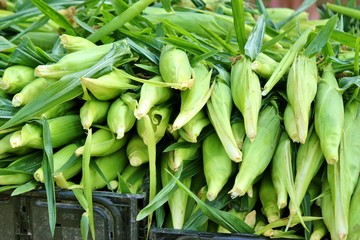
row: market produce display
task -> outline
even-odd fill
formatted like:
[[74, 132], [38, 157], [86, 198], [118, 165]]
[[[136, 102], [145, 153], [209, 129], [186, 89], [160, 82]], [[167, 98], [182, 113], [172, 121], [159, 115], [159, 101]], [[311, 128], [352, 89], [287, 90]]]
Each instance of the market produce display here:
[[305, 1], [298, 9], [266, 8], [261, 0], [252, 3], [239, 0], [225, 1], [116, 0], [104, 1], [10, 0], [1, 5], [0, 20], [0, 191], [10, 191], [13, 196], [39, 189], [46, 189], [50, 230], [54, 235], [56, 219], [55, 190], [72, 191], [84, 211], [80, 222], [83, 238], [95, 237], [95, 231], [92, 192], [96, 190], [127, 194], [146, 192], [148, 203], [137, 215], [137, 220], [148, 219], [148, 232], [152, 227], [205, 232], [243, 234], [274, 238], [355, 240], [360, 238], [360, 135], [359, 55], [360, 49], [360, 11], [353, 0], [346, 5], [328, 3], [318, 7], [321, 19], [311, 20], [306, 11], [316, 1]]

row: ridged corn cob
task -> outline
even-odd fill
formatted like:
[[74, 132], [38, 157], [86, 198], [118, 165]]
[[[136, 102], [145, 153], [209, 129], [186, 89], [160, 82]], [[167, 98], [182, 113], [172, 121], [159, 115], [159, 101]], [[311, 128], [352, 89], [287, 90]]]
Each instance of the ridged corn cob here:
[[116, 68], [115, 67], [112, 71], [97, 78], [80, 78], [81, 84], [85, 95], [88, 94], [87, 91], [90, 91], [93, 96], [97, 99], [102, 101], [111, 100], [117, 98], [127, 90], [130, 89], [137, 89], [139, 86], [132, 84], [132, 80], [128, 78], [124, 75], [124, 70]]
[[221, 141], [228, 155], [233, 161], [238, 162], [242, 161], [242, 152], [238, 147], [231, 126], [231, 119], [230, 121], [233, 105], [231, 94], [231, 90], [225, 79], [218, 75], [213, 92], [211, 97], [207, 103], [207, 110], [209, 119]]
[[110, 101], [101, 101], [96, 99], [92, 99], [90, 100], [86, 100], [80, 108], [79, 116], [80, 116], [81, 123], [84, 129], [87, 130], [95, 124], [102, 124], [106, 121], [108, 113], [108, 111], [112, 102]]
[[193, 71], [190, 64], [189, 59], [186, 52], [180, 49], [174, 47], [170, 45], [166, 45], [161, 51], [159, 63], [159, 68], [161, 76], [165, 82], [177, 84], [173, 88], [180, 90], [185, 90], [193, 87], [194, 81], [193, 76]]
[[[108, 111], [107, 118], [107, 126], [108, 124], [110, 130], [115, 134], [117, 139], [120, 139], [135, 125], [136, 119], [134, 115], [134, 111], [127, 103], [123, 101], [123, 98], [117, 98], [112, 102]], [[127, 93], [126, 92], [123, 96], [127, 95]]]
[[234, 63], [231, 68], [231, 92], [233, 101], [235, 105], [243, 115], [244, 122], [246, 134], [250, 141], [254, 141], [257, 131], [258, 117], [261, 106], [262, 100], [260, 81], [257, 75], [251, 68], [251, 61], [243, 56], [242, 58]]
[[91, 164], [90, 167], [90, 176], [91, 186], [92, 190], [101, 189], [105, 187], [110, 180], [116, 179], [119, 173], [124, 170], [128, 163], [128, 160], [126, 156], [125, 148], [121, 148], [116, 151], [101, 157], [97, 157], [93, 159], [97, 166], [105, 177], [106, 181], [103, 178]]
[[310, 183], [315, 176], [318, 171], [325, 160], [322, 150], [321, 151], [320, 141], [315, 131], [313, 126], [311, 126], [308, 136], [304, 144], [300, 144], [296, 157], [296, 165], [295, 186], [294, 184], [296, 202], [292, 199], [290, 199], [289, 206], [290, 216], [294, 216], [296, 213], [305, 195]]
[[290, 69], [288, 74], [286, 90], [289, 104], [290, 104], [294, 114], [296, 125], [300, 143], [304, 143], [307, 137], [309, 125], [310, 113], [311, 105], [316, 95], [317, 90], [318, 76], [318, 71], [316, 63], [316, 58], [314, 57], [309, 58], [303, 55], [298, 55], [295, 60]]
[[194, 72], [194, 84], [192, 88], [184, 91], [181, 91], [180, 95], [181, 101], [180, 105], [180, 109], [172, 125], [172, 130], [174, 131], [179, 129], [187, 123], [204, 107], [211, 95], [210, 81], [211, 79], [212, 70], [208, 70], [205, 64], [199, 63], [193, 68]]
[[1, 79], [0, 80], [0, 89], [1, 89], [5, 92], [11, 94], [15, 94], [17, 93], [29, 83], [35, 79], [34, 70], [33, 68], [27, 66], [19, 65], [14, 65], [6, 68]]
[[[77, 115], [66, 115], [47, 120], [49, 127], [51, 140], [53, 148], [59, 147], [72, 142], [85, 136], [83, 132], [79, 116]], [[29, 148], [43, 149], [42, 126], [35, 122], [29, 122], [24, 125], [21, 130], [16, 132], [11, 136], [10, 141], [13, 148], [16, 148], [24, 146], [31, 147]]]
[[360, 178], [359, 178], [355, 189], [352, 196], [350, 204], [349, 217], [349, 229], [348, 240], [355, 240], [360, 238], [360, 214], [359, 216], [360, 208], [360, 203], [359, 205], [360, 199]]
[[178, 131], [180, 136], [184, 139], [189, 142], [193, 142], [193, 143], [197, 142], [198, 137], [203, 129], [210, 124], [210, 121], [204, 109], [202, 109], [188, 122], [180, 129]]
[[261, 202], [262, 208], [262, 210], [264, 214], [267, 218], [268, 222], [271, 223], [275, 221], [280, 219], [280, 209], [278, 208], [277, 199], [277, 195], [275, 191], [271, 176], [269, 173], [265, 172], [261, 179], [259, 189], [259, 198]]
[[206, 181], [208, 187], [207, 196], [207, 200], [211, 201], [215, 200], [219, 193], [223, 188], [228, 181], [233, 172], [233, 161], [229, 157], [226, 152], [216, 132], [213, 132], [205, 138], [202, 143], [203, 168]]
[[[58, 62], [52, 64], [42, 65], [38, 65], [35, 69], [35, 75], [38, 77], [42, 77], [55, 79], [59, 79], [65, 75], [68, 74], [83, 70], [90, 67], [100, 60], [104, 55], [110, 51], [114, 44], [111, 43], [109, 44], [98, 45], [94, 47], [81, 50], [64, 55]], [[127, 44], [125, 40], [120, 43], [127, 46]]]
[[148, 148], [147, 146], [139, 135], [135, 132], [130, 138], [126, 146], [126, 153], [129, 160], [129, 163], [133, 166], [138, 166], [142, 164], [146, 163], [149, 161], [149, 157]]
[[[58, 171], [61, 168], [69, 161], [74, 154], [78, 146], [76, 143], [71, 143], [62, 147], [53, 154], [54, 172], [54, 173]], [[44, 183], [44, 173], [43, 166], [42, 166], [36, 170], [34, 174], [34, 179], [39, 182]], [[74, 174], [69, 174], [73, 176], [76, 174], [81, 171], [81, 161], [82, 160], [78, 159], [78, 164], [75, 164], [73, 168], [74, 170]]]
[[[155, 135], [155, 139], [156, 143], [160, 141], [165, 134], [170, 120], [171, 110], [170, 106], [163, 106], [159, 105], [152, 108], [148, 114], [152, 123]], [[136, 128], [137, 132], [147, 146], [147, 144], [148, 140], [147, 140], [145, 128], [145, 124], [143, 119], [139, 119], [136, 123]]]
[[118, 192], [121, 193], [126, 193], [135, 194], [141, 192], [142, 187], [145, 181], [146, 175], [148, 172], [148, 166], [147, 164], [143, 164], [138, 166], [133, 166], [129, 164], [128, 164], [121, 173], [118, 177], [123, 179], [126, 185], [126, 190], [125, 192], [122, 188], [121, 190], [121, 184], [119, 184]]
[[[99, 128], [93, 133], [92, 137], [91, 146], [91, 150], [90, 155], [94, 157], [101, 157], [106, 156], [114, 152], [115, 152], [121, 148], [127, 143], [129, 137], [130, 136], [126, 135], [121, 139], [116, 139], [115, 135], [109, 130], [105, 128]], [[83, 155], [84, 151], [84, 146], [79, 146], [75, 151], [75, 155], [78, 156]]]
[[62, 34], [60, 37], [60, 42], [65, 49], [69, 52], [73, 52], [85, 49], [91, 48], [96, 46], [97, 45], [90, 41], [85, 38], [77, 36], [74, 36], [66, 34]]
[[193, 143], [185, 142], [187, 141], [180, 137], [179, 136], [178, 143], [186, 143], [186, 146], [182, 147], [179, 147], [174, 149], [174, 156], [173, 161], [170, 167], [173, 171], [177, 171], [184, 161], [189, 161], [197, 159], [200, 155], [200, 148], [201, 144], [199, 143]]
[[344, 104], [342, 94], [339, 90], [338, 84], [333, 70], [330, 64], [324, 70], [322, 77], [318, 85], [315, 101], [315, 113], [314, 117], [315, 129], [319, 137], [322, 151], [323, 151], [327, 163], [332, 164], [336, 163], [339, 158], [339, 147], [342, 135], [342, 131], [344, 124]]
[[[151, 84], [144, 83], [141, 87], [140, 92], [140, 96], [134, 112], [134, 114], [137, 119], [141, 119], [144, 115], [148, 114], [151, 108], [157, 105], [164, 103], [168, 100], [173, 96], [173, 92], [172, 89], [165, 87], [161, 87], [155, 86]], [[163, 81], [162, 77], [158, 76], [153, 77], [149, 80], [159, 82], [163, 82]]]
[[276, 106], [269, 105], [260, 111], [258, 126], [259, 126], [257, 136], [252, 143], [248, 137], [245, 140], [243, 147], [243, 161], [240, 163], [239, 168], [233, 187], [229, 192], [233, 198], [244, 195], [251, 187], [258, 176], [262, 174], [269, 164], [273, 156], [281, 133], [280, 120]]
[[14, 107], [18, 107], [23, 106], [35, 98], [39, 95], [41, 91], [54, 82], [54, 81], [43, 78], [36, 78], [21, 89], [20, 92], [16, 93], [12, 98], [12, 103]]
[[[182, 189], [178, 188], [169, 196], [168, 203], [171, 215], [172, 223], [172, 227], [175, 229], [182, 229], [185, 219], [185, 215], [187, 207], [188, 195]], [[169, 165], [172, 161], [173, 156], [173, 152], [172, 151], [166, 152], [162, 154], [161, 159], [161, 178], [162, 186], [164, 186], [172, 179], [168, 172], [174, 174]], [[191, 185], [191, 178], [187, 178], [182, 181], [189, 189]]]
[[292, 161], [292, 147], [290, 139], [285, 131], [282, 131], [280, 138], [273, 157], [271, 163], [271, 169], [270, 167], [271, 174], [271, 178], [273, 183], [274, 189], [277, 195], [277, 205], [280, 210], [287, 206], [288, 202], [288, 195], [286, 187], [286, 181], [288, 181], [285, 174], [279, 174], [284, 172], [287, 165], [285, 164]]

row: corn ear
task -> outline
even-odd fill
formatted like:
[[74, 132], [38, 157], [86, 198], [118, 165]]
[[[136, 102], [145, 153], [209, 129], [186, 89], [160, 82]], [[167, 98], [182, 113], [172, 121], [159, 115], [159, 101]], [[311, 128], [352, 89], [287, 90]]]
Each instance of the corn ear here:
[[16, 93], [12, 98], [12, 103], [14, 107], [18, 107], [23, 106], [31, 101], [39, 95], [41, 91], [54, 82], [54, 81], [43, 78], [37, 78], [30, 82], [21, 89], [20, 92]]
[[[178, 188], [169, 196], [168, 203], [171, 215], [172, 223], [174, 229], [182, 229], [184, 224], [185, 218], [186, 208], [187, 210], [188, 195], [182, 189]], [[168, 171], [173, 174], [174, 173], [169, 166], [172, 162], [171, 158], [173, 158], [173, 152], [169, 151], [162, 154], [161, 161], [161, 178], [162, 186], [166, 186], [167, 183], [172, 179]], [[182, 181], [189, 189], [191, 185], [191, 178], [187, 178]]]
[[205, 111], [205, 109], [202, 109], [191, 119], [181, 128], [178, 131], [180, 136], [184, 139], [189, 142], [196, 143], [201, 132], [204, 128], [210, 124], [210, 121]]
[[326, 176], [326, 169], [325, 171], [325, 175], [322, 180], [322, 190], [321, 207], [321, 211], [324, 223], [329, 231], [332, 240], [340, 240], [339, 236], [335, 233], [335, 218], [334, 205], [333, 198], [331, 193], [330, 186], [328, 180]]
[[[74, 154], [78, 146], [76, 143], [71, 143], [62, 147], [53, 154], [54, 172], [55, 173], [69, 161]], [[34, 179], [39, 182], [44, 183], [44, 173], [43, 166], [39, 167], [34, 173]], [[75, 173], [69, 175], [73, 175], [72, 176], [68, 176], [69, 178], [81, 171], [81, 160], [79, 160], [77, 165], [72, 169], [77, 170], [73, 172]]]
[[304, 143], [307, 137], [307, 133], [308, 133], [311, 105], [316, 96], [318, 79], [318, 72], [316, 62], [316, 58], [314, 57], [309, 58], [303, 55], [298, 55], [295, 60], [290, 69], [288, 74], [286, 90], [289, 104], [290, 104], [294, 113], [295, 120], [300, 143]]
[[[17, 134], [17, 130], [13, 132], [9, 133], [4, 136], [0, 139], [0, 158], [4, 157], [3, 156], [15, 154], [17, 155], [21, 155], [28, 152], [33, 151], [33, 149], [27, 146], [25, 146], [17, 148], [13, 148], [10, 142], [11, 137], [15, 134]], [[19, 129], [18, 131], [20, 131]]]
[[70, 53], [70, 52], [74, 52], [85, 49], [96, 47], [96, 44], [90, 41], [85, 38], [77, 36], [74, 36], [66, 34], [62, 34], [60, 37], [60, 42], [65, 49]]
[[[110, 130], [115, 134], [117, 139], [121, 139], [135, 124], [136, 120], [133, 109], [125, 102], [124, 103], [123, 98], [117, 98], [112, 102], [108, 111], [107, 118], [107, 126], [108, 124]], [[127, 93], [123, 94], [127, 96]]]
[[309, 135], [306, 140], [305, 143], [300, 145], [296, 157], [296, 165], [295, 186], [294, 184], [296, 202], [290, 198], [289, 208], [290, 212], [290, 216], [294, 216], [297, 212], [298, 207], [299, 208], [302, 201], [311, 182], [322, 165], [325, 160], [322, 150], [321, 151], [320, 141], [312, 125], [309, 132]]
[[232, 121], [231, 124], [232, 131], [238, 147], [241, 151], [243, 144], [243, 143], [245, 139], [246, 134], [245, 129], [245, 127], [243, 119], [241, 119], [237, 118], [237, 119]]
[[[51, 140], [53, 148], [59, 147], [74, 141], [83, 137], [84, 135], [81, 124], [80, 119], [78, 115], [66, 115], [47, 120], [49, 127]], [[10, 139], [10, 142], [13, 148], [16, 148], [24, 146], [31, 147], [29, 148], [43, 149], [42, 127], [39, 123], [35, 122], [29, 122], [24, 125], [21, 129], [13, 134]]]
[[12, 174], [0, 175], [0, 185], [18, 185], [26, 183], [32, 180], [33, 178], [34, 177], [30, 174], [24, 173], [14, 173]]
[[202, 63], [198, 63], [194, 68], [194, 84], [192, 88], [187, 90], [181, 91], [180, 96], [181, 100], [179, 112], [174, 121], [172, 125], [172, 130], [174, 131], [179, 129], [182, 127], [192, 119], [206, 104], [211, 95], [212, 89], [210, 86], [210, 82], [211, 78], [212, 70], [208, 70], [206, 66]]
[[41, 113], [38, 117], [40, 118], [44, 118], [49, 119], [61, 116], [68, 115], [78, 114], [78, 110], [74, 111], [74, 106], [76, 106], [77, 102], [76, 100], [71, 100], [59, 104], [50, 109], [45, 112]]
[[255, 72], [251, 68], [251, 61], [244, 57], [234, 63], [231, 68], [231, 93], [233, 101], [238, 110], [242, 113], [243, 116], [246, 134], [250, 141], [254, 141], [257, 132], [258, 118], [259, 112], [261, 107], [262, 99], [260, 82], [259, 78]]
[[[324, 238], [328, 233], [327, 227], [322, 219], [320, 219], [312, 222], [312, 224], [313, 228], [310, 236], [310, 240], [320, 240]], [[317, 206], [313, 206], [312, 209], [312, 216], [322, 217], [321, 216], [321, 208]]]
[[256, 58], [251, 64], [251, 69], [260, 76], [267, 79], [270, 78], [270, 77], [278, 65], [279, 63], [272, 58], [267, 55], [263, 53], [259, 53]]
[[126, 153], [130, 163], [133, 166], [138, 166], [148, 162], [149, 161], [149, 157], [148, 148], [147, 146], [139, 135], [135, 132], [130, 138], [126, 146]]
[[315, 117], [314, 115], [315, 128], [320, 140], [322, 150], [326, 159], [327, 163], [332, 164], [336, 163], [339, 158], [339, 147], [342, 134], [342, 130], [344, 126], [344, 104], [342, 94], [338, 89], [339, 88], [335, 76], [335, 74], [330, 64], [329, 66], [325, 67], [322, 77], [318, 85], [315, 101]]
[[117, 176], [120, 178], [125, 182], [126, 186], [126, 191], [120, 187], [122, 186], [120, 184], [117, 192], [122, 193], [128, 193], [135, 194], [141, 192], [142, 187], [145, 181], [146, 175], [148, 172], [148, 165], [144, 164], [137, 166], [133, 166], [129, 164], [128, 164], [122, 172]]
[[233, 106], [231, 95], [231, 90], [225, 79], [218, 75], [211, 97], [207, 103], [207, 111], [209, 119], [221, 141], [227, 153], [231, 160], [235, 162], [240, 162], [242, 159], [242, 151], [238, 148], [231, 126], [231, 114]]
[[288, 103], [285, 108], [283, 117], [284, 125], [286, 131], [292, 141], [298, 143], [300, 142], [300, 140], [296, 124], [294, 112], [290, 104]]
[[[109, 130], [105, 128], [99, 128], [93, 133], [92, 137], [91, 146], [91, 150], [90, 155], [93, 157], [102, 157], [112, 153], [115, 152], [121, 148], [127, 143], [128, 139], [128, 135], [126, 135], [121, 139], [116, 139], [115, 135]], [[79, 147], [75, 150], [75, 156], [79, 156], [84, 154], [84, 145]]]
[[352, 196], [350, 204], [349, 217], [349, 229], [348, 240], [355, 240], [360, 238], [360, 214], [359, 216], [360, 208], [360, 204], [359, 206], [360, 198], [360, 178], [359, 178], [356, 186]]
[[288, 203], [288, 195], [286, 187], [286, 182], [290, 180], [288, 180], [285, 174], [278, 174], [283, 173], [286, 166], [286, 162], [288, 163], [292, 161], [292, 145], [287, 133], [284, 130], [281, 135], [272, 160], [270, 169], [271, 173], [271, 177], [273, 184], [274, 189], [277, 195], [277, 205], [280, 210], [286, 207]]
[[81, 120], [81, 123], [84, 129], [87, 130], [94, 124], [103, 124], [107, 117], [108, 111], [110, 107], [111, 102], [109, 101], [101, 101], [96, 99], [92, 99], [84, 102], [84, 104], [80, 107], [80, 111], [79, 115]]
[[194, 79], [192, 78], [193, 72], [186, 52], [180, 49], [174, 47], [170, 45], [166, 45], [161, 51], [159, 62], [159, 69], [161, 76], [165, 82], [170, 83], [174, 83], [173, 88], [180, 90], [185, 90], [193, 87], [194, 83]]
[[105, 44], [93, 47], [66, 54], [57, 62], [52, 64], [42, 65], [38, 65], [35, 69], [35, 76], [53, 79], [59, 79], [64, 76], [68, 74], [80, 71], [90, 67], [100, 60], [113, 46], [113, 44]]
[[[144, 115], [148, 114], [151, 108], [157, 105], [164, 103], [168, 100], [173, 96], [173, 92], [172, 89], [165, 87], [161, 87], [155, 86], [151, 84], [144, 83], [141, 88], [140, 91], [140, 97], [137, 104], [135, 109], [134, 114], [137, 119], [141, 119]], [[153, 77], [149, 80], [159, 82], [163, 82], [163, 81], [162, 77], [158, 76]]]
[[228, 181], [233, 172], [233, 161], [229, 157], [226, 152], [216, 132], [213, 132], [205, 138], [202, 143], [203, 166], [204, 172], [205, 177], [208, 188], [207, 195], [207, 200], [211, 201], [215, 200], [219, 193], [223, 188]]
[[[170, 120], [171, 111], [170, 106], [160, 106], [160, 105], [152, 108], [148, 114], [150, 118], [153, 128], [155, 135], [155, 141], [156, 143], [160, 141], [165, 134]], [[139, 119], [136, 123], [136, 128], [137, 132], [147, 146], [148, 141], [146, 135], [145, 124], [144, 119]]]
[[200, 143], [190, 143], [180, 137], [177, 142], [177, 144], [184, 144], [181, 146], [179, 146], [173, 150], [174, 152], [173, 163], [172, 161], [170, 167], [175, 173], [183, 163], [185, 161], [189, 161], [197, 159], [200, 155]]
[[[124, 170], [128, 163], [128, 160], [126, 156], [125, 148], [121, 148], [116, 151], [105, 156], [99, 157], [94, 158], [93, 160], [96, 165], [101, 172], [103, 176], [90, 164], [90, 174], [91, 188], [92, 190], [101, 189], [105, 187], [109, 181], [116, 179], [119, 173]], [[103, 178], [104, 175], [105, 181]]]
[[111, 100], [117, 98], [127, 90], [130, 89], [135, 89], [140, 88], [136, 85], [132, 84], [132, 80], [126, 77], [123, 70], [116, 68], [115, 67], [112, 71], [97, 78], [86, 78], [84, 77], [80, 78], [82, 88], [83, 88], [85, 98], [90, 98], [88, 91], [93, 95], [96, 99], [104, 101]]
[[[244, 221], [247, 214], [247, 212], [245, 211], [238, 211], [233, 207], [226, 212], [228, 212], [234, 215], [235, 216], [236, 216], [243, 221]], [[219, 233], [232, 233], [224, 227], [220, 225], [219, 224], [217, 231]], [[249, 225], [248, 222], [247, 224]]]
[[280, 119], [277, 108], [272, 105], [268, 105], [259, 113], [258, 134], [252, 143], [248, 137], [246, 137], [243, 147], [243, 161], [239, 165], [239, 172], [237, 173], [233, 187], [229, 192], [232, 198], [245, 195], [245, 194], [251, 187], [256, 179], [262, 174], [269, 164], [275, 151], [281, 132], [280, 123]]
[[259, 189], [259, 198], [261, 202], [262, 206], [262, 210], [267, 218], [268, 222], [271, 223], [275, 221], [280, 219], [280, 210], [278, 206], [277, 197], [274, 186], [271, 177], [272, 176], [268, 173], [264, 173], [264, 174], [261, 179]]
[[16, 94], [22, 89], [29, 83], [35, 79], [34, 70], [33, 68], [27, 66], [19, 65], [12, 65], [14, 66], [10, 66], [5, 69], [2, 77], [0, 80], [0, 89], [9, 94]]

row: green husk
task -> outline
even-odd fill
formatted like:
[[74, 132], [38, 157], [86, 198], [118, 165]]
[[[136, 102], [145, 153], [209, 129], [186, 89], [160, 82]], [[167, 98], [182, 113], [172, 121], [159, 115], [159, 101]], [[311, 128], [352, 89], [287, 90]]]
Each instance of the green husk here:
[[203, 129], [210, 124], [210, 121], [204, 109], [202, 109], [192, 118], [180, 129], [178, 131], [181, 137], [187, 141], [190, 142], [194, 143], [198, 142], [198, 138]]
[[84, 129], [87, 130], [95, 124], [103, 124], [106, 120], [111, 103], [111, 101], [101, 101], [96, 99], [92, 99], [90, 100], [86, 100], [80, 108], [79, 116], [80, 116], [81, 123]]
[[18, 93], [21, 89], [22, 89], [29, 83], [35, 79], [34, 70], [33, 68], [27, 66], [19, 65], [14, 65], [6, 68], [1, 79], [0, 80], [0, 89], [2, 89], [5, 93], [14, 94]]
[[133, 133], [133, 134], [130, 138], [126, 146], [126, 154], [129, 160], [129, 163], [133, 166], [138, 166], [142, 164], [146, 163], [149, 161], [149, 157], [148, 150], [147, 146], [142, 139], [137, 133]]
[[252, 143], [248, 137], [245, 140], [243, 147], [243, 161], [239, 165], [239, 171], [237, 174], [233, 187], [229, 192], [233, 198], [244, 195], [251, 187], [259, 176], [265, 171], [271, 160], [275, 151], [281, 133], [280, 120], [277, 109], [274, 105], [269, 105], [260, 111], [258, 125], [259, 127], [257, 136]]

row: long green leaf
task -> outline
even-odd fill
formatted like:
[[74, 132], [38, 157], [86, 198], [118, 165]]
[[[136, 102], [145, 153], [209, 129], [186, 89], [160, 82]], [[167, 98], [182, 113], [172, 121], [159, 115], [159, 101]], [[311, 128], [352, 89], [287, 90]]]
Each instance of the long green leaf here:
[[15, 196], [20, 195], [24, 193], [29, 192], [33, 190], [39, 185], [38, 182], [37, 182], [33, 180], [34, 181], [31, 181], [27, 183], [21, 185], [15, 188], [13, 192], [12, 191], [11, 196]]
[[244, 47], [245, 53], [246, 56], [250, 57], [251, 60], [254, 60], [261, 51], [262, 47], [263, 40], [265, 32], [265, 28], [266, 24], [264, 15], [261, 15], [252, 31], [249, 36]]
[[359, 10], [355, 8], [339, 5], [333, 4], [328, 2], [327, 4], [326, 2], [326, 7], [333, 11], [343, 15], [348, 16], [355, 19], [360, 19], [360, 10]]
[[[93, 239], [95, 239], [95, 231], [94, 220], [93, 209], [92, 188], [91, 184], [90, 165], [90, 159], [92, 135], [92, 129], [90, 128], [87, 133], [86, 141], [85, 142], [84, 147], [84, 151], [82, 161], [82, 179], [84, 179], [83, 184], [83, 189], [87, 207], [86, 212], [88, 227], [90, 227], [90, 229]], [[84, 231], [85, 226], [82, 226], [82, 231]]]
[[239, 46], [239, 50], [241, 54], [245, 54], [245, 45], [246, 41], [245, 26], [245, 18], [244, 20], [245, 13], [244, 8], [244, 4], [243, 0], [232, 0], [231, 3], [232, 3], [232, 7], [234, 23], [235, 30], [237, 42]]
[[123, 26], [123, 25], [135, 17], [139, 14], [148, 6], [154, 2], [154, 0], [141, 0], [135, 3], [122, 13], [106, 24], [99, 29], [88, 37], [88, 40], [95, 42], [99, 41], [100, 39]]
[[31, 119], [52, 108], [56, 107], [57, 105], [73, 99], [82, 94], [82, 89], [80, 81], [80, 77], [91, 77], [97, 74], [108, 72], [112, 69], [112, 66], [127, 56], [130, 51], [128, 46], [125, 41], [121, 41], [114, 44], [113, 48], [98, 62], [93, 66], [83, 71], [68, 75], [65, 76], [51, 85], [38, 97], [18, 111], [12, 118], [1, 126], [0, 125], [0, 130], [15, 126]]
[[309, 57], [309, 58], [315, 55], [320, 52], [323, 47], [328, 41], [335, 27], [338, 17], [335, 15], [327, 21], [327, 22], [321, 29], [313, 40], [304, 51], [304, 55]]
[[76, 31], [74, 28], [65, 17], [48, 5], [48, 4], [41, 0], [31, 0], [32, 3], [45, 15], [67, 31], [68, 33], [72, 35], [76, 35]]
[[194, 199], [201, 209], [208, 217], [210, 219], [216, 223], [224, 227], [231, 232], [236, 233], [234, 232], [241, 233], [252, 233], [254, 232], [252, 228], [240, 219], [232, 214], [228, 212], [220, 210], [216, 208], [210, 206], [205, 203], [200, 199], [189, 189], [180, 181], [173, 175], [169, 172], [168, 172], [176, 182], [177, 185], [183, 190], [191, 197]]
[[48, 212], [50, 230], [53, 237], [54, 236], [56, 221], [56, 204], [55, 189], [55, 185], [53, 175], [54, 171], [53, 152], [51, 137], [51, 135], [48, 124], [47, 119], [42, 119], [41, 123], [43, 127], [43, 135], [44, 153], [43, 164], [44, 174], [44, 178], [46, 194], [48, 207]]

